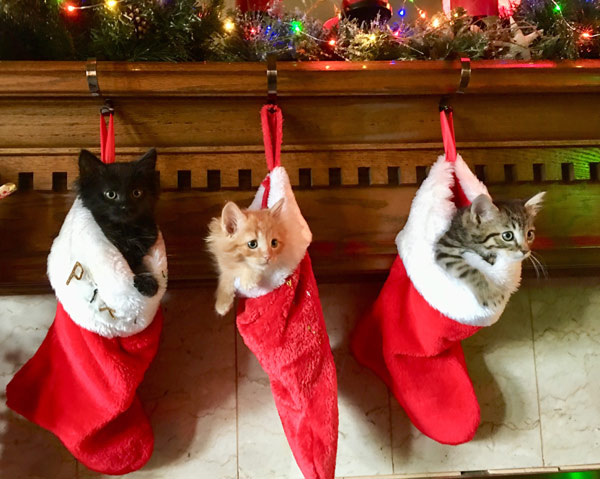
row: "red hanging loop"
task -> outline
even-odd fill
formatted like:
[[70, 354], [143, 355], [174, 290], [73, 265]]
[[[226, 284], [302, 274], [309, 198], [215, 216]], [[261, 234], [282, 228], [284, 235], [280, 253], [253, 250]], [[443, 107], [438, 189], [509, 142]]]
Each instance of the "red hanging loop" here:
[[261, 119], [266, 159], [267, 166], [270, 171], [281, 164], [280, 159], [282, 139], [282, 113], [280, 108], [275, 105], [269, 104], [263, 106], [261, 110]]
[[[283, 122], [281, 109], [277, 105], [267, 104], [262, 107], [261, 112], [261, 120], [267, 168], [269, 172], [281, 165], [281, 161], [282, 127]], [[270, 178], [268, 175], [262, 183], [265, 189], [262, 201], [262, 208], [267, 208], [268, 204], [268, 197], [270, 190]]]
[[105, 122], [104, 115], [101, 114], [100, 119], [101, 154], [101, 160], [105, 163], [115, 163], [115, 146], [114, 125], [113, 114], [110, 112], [108, 124], [108, 130]]
[[452, 111], [450, 110], [442, 109], [440, 112], [440, 117], [442, 136], [446, 158], [446, 161], [455, 162], [457, 154], [453, 122]]
[[[452, 112], [449, 108], [440, 110], [440, 116], [442, 135], [445, 153], [445, 160], [452, 163], [456, 162], [457, 154], [454, 130]], [[454, 182], [452, 189], [454, 202], [458, 208], [470, 205], [470, 202], [464, 192], [455, 173], [454, 176]]]

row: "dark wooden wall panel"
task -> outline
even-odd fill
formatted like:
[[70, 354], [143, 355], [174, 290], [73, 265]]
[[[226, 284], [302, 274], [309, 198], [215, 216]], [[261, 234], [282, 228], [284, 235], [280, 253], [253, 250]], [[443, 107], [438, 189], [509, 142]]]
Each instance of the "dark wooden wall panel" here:
[[[313, 232], [314, 240], [310, 250], [317, 276], [324, 281], [338, 281], [365, 275], [385, 275], [396, 254], [394, 238], [405, 222], [417, 186], [374, 187], [346, 187], [297, 190], [296, 196]], [[600, 185], [583, 182], [568, 184], [550, 182], [543, 184], [499, 185], [489, 187], [492, 195], [524, 198], [541, 190], [547, 191], [547, 207], [542, 211], [537, 222], [537, 236], [535, 248], [550, 269], [550, 274], [598, 272], [600, 264]], [[0, 294], [45, 291], [49, 288], [45, 275], [45, 262], [51, 244], [72, 202], [73, 193], [18, 192], [2, 201], [0, 208], [0, 223], [3, 229], [0, 250], [3, 266], [0, 272]], [[171, 287], [214, 281], [214, 273], [204, 246], [207, 222], [218, 214], [226, 201], [233, 200], [242, 205], [250, 204], [253, 192], [231, 191], [204, 192], [192, 191], [163, 192], [157, 215], [167, 244]]]
[[[360, 63], [279, 63], [279, 102], [284, 114], [283, 160], [315, 238], [310, 250], [317, 275], [322, 282], [385, 274], [395, 255], [394, 238], [404, 223], [417, 186], [442, 150], [438, 106], [441, 94], [453, 92], [459, 80], [459, 65], [454, 62]], [[574, 62], [473, 62], [473, 75], [466, 94], [451, 98], [460, 153], [497, 198], [522, 197], [547, 189], [547, 200], [538, 222], [537, 248], [552, 274], [584, 274], [600, 271], [600, 184], [598, 174], [600, 159], [600, 61]], [[168, 247], [171, 286], [177, 287], [215, 279], [203, 245], [207, 223], [229, 199], [247, 203], [266, 172], [259, 116], [266, 94], [265, 65], [98, 63], [99, 88], [114, 101], [118, 161], [133, 160], [150, 147], [158, 147], [161, 194], [159, 217]], [[0, 73], [0, 182], [19, 182], [22, 190], [0, 202], [0, 294], [48, 291], [44, 261], [72, 200], [77, 170], [77, 158], [80, 147], [99, 152], [99, 99], [89, 97], [82, 62], [1, 62]]]

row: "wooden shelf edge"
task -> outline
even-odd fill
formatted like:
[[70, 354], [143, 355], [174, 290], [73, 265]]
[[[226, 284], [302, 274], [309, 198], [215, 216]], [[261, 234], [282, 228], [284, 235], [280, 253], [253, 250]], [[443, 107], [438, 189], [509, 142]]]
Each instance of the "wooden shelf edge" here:
[[[387, 61], [380, 62], [278, 62], [278, 95], [283, 96], [314, 96], [439, 95], [455, 92], [460, 78], [460, 61]], [[266, 95], [266, 66], [262, 63], [208, 63], [98, 62], [97, 75], [102, 95], [113, 97], [207, 97], [224, 96], [261, 97]], [[484, 60], [472, 62], [472, 76], [466, 94], [482, 94], [575, 93], [600, 91], [600, 60], [559, 61], [516, 61]], [[85, 73], [86, 62], [64, 62], [22, 61], [18, 62], [0, 62], [0, 97], [75, 97], [92, 98], [88, 89]]]

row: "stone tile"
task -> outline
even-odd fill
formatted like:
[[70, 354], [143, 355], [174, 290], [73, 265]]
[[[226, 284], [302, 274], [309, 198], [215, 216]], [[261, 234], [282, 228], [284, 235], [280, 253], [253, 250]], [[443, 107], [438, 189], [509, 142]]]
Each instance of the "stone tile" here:
[[534, 320], [535, 351], [540, 403], [544, 458], [546, 466], [561, 466], [595, 464], [600, 464], [600, 278], [586, 278], [550, 280], [545, 287], [532, 291], [532, 309]]
[[422, 435], [410, 422], [396, 401], [392, 400], [394, 463], [395, 473], [420, 473], [537, 467], [542, 465], [539, 418], [533, 352], [530, 309], [527, 287], [513, 297], [500, 321], [489, 328], [485, 328], [463, 342], [467, 363], [481, 408], [481, 424], [475, 438], [469, 443], [457, 446], [442, 445]]
[[56, 302], [54, 295], [37, 295], [33, 296], [0, 296], [0, 457], [0, 476], [12, 479], [35, 479], [40, 478], [73, 479], [76, 474], [76, 461], [54, 435], [10, 410], [6, 406], [5, 388], [16, 372], [36, 351], [43, 340], [55, 316]]
[[346, 284], [325, 284], [320, 287], [320, 292], [338, 376], [338, 399], [340, 418], [337, 466], [336, 476], [356, 476], [389, 474], [393, 473], [392, 460], [390, 410], [390, 401], [387, 387], [369, 370], [358, 364], [350, 352], [349, 345], [351, 334], [357, 321], [374, 302], [382, 286], [380, 282], [370, 283]]
[[[170, 477], [179, 479], [206, 478], [232, 479], [237, 477], [234, 319], [231, 314], [224, 318], [217, 317], [213, 310], [213, 299], [214, 293], [212, 289], [194, 289], [190, 290], [175, 290], [168, 292], [163, 301], [165, 320], [162, 341], [157, 356], [148, 371], [139, 391], [141, 400], [149, 414], [155, 435], [155, 448], [152, 458], [144, 468], [126, 476], [132, 478], [161, 478]], [[79, 465], [79, 478], [104, 477]]]

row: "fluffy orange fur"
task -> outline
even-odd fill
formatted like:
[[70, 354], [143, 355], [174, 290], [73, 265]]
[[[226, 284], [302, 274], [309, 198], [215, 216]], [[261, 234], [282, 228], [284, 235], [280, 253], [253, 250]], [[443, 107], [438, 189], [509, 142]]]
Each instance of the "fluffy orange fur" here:
[[239, 283], [241, 287], [247, 290], [258, 286], [262, 278], [278, 260], [287, 240], [285, 231], [280, 220], [281, 213], [284, 200], [282, 199], [269, 209], [257, 210], [241, 210], [234, 202], [228, 202], [223, 208], [221, 217], [213, 218], [209, 225], [209, 235], [206, 239], [209, 251], [214, 257], [219, 275], [215, 308], [218, 314], [225, 315], [231, 308], [235, 295], [235, 280], [239, 277]]

